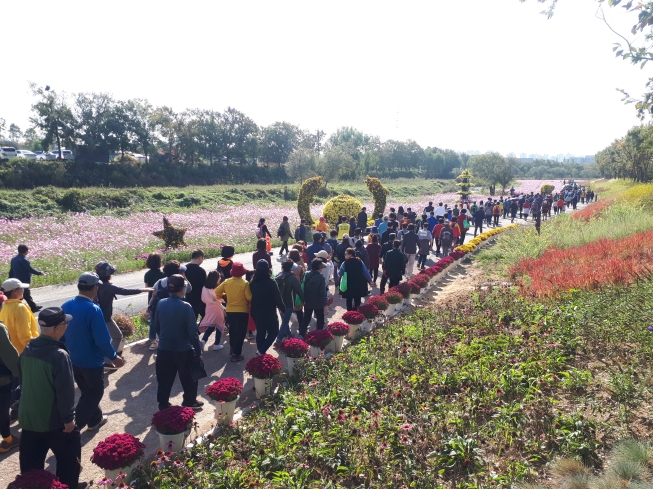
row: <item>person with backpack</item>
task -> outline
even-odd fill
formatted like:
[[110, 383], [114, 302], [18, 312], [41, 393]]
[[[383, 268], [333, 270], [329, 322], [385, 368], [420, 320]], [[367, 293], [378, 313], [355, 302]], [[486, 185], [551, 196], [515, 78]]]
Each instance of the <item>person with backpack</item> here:
[[532, 214], [534, 220], [540, 218], [540, 215], [541, 209], [539, 201], [536, 198], [531, 205], [531, 216]]
[[184, 276], [191, 285], [192, 289], [187, 294], [184, 300], [192, 306], [196, 318], [205, 316], [205, 304], [202, 299], [202, 292], [206, 282], [207, 274], [202, 265], [204, 261], [204, 252], [200, 249], [196, 249], [191, 254], [191, 261], [185, 265], [186, 269]]
[[332, 255], [334, 255], [337, 247], [339, 243], [337, 237], [337, 232], [336, 230], [332, 230], [329, 232], [330, 236], [326, 241], [326, 243], [330, 246]]
[[418, 238], [418, 246], [419, 244], [417, 267], [421, 270], [425, 270], [425, 264], [430, 250], [430, 246], [431, 234], [429, 230], [429, 222], [425, 220], [422, 224], [422, 227], [417, 234]]
[[282, 271], [275, 278], [282, 300], [285, 306], [284, 311], [281, 316], [281, 325], [276, 340], [276, 347], [279, 347], [284, 338], [291, 336], [290, 327], [289, 325], [297, 298], [302, 306], [304, 302], [304, 293], [299, 280], [292, 270], [295, 263], [289, 259], [282, 262]]
[[287, 216], [283, 216], [282, 221], [277, 231], [277, 235], [282, 242], [281, 248], [278, 255], [284, 255], [284, 249], [287, 255], [288, 251], [288, 240], [293, 238], [290, 227], [289, 221]]
[[[17, 250], [18, 254], [12, 258], [10, 263], [9, 278], [17, 279], [21, 282], [29, 285], [32, 280], [32, 275], [44, 276], [48, 275], [46, 273], [33, 268], [27, 258], [29, 251], [28, 247], [23, 244], [19, 244]], [[27, 304], [33, 313], [36, 313], [42, 309], [42, 306], [36, 304], [32, 298], [29, 286], [23, 290], [23, 299]]]
[[261, 217], [257, 226], [256, 231], [256, 236], [258, 239], [262, 239], [267, 241], [267, 237], [271, 239], [271, 235], [269, 232], [267, 225], [264, 223], [266, 222], [265, 218]]
[[321, 232], [315, 232], [313, 235], [313, 241], [311, 245], [306, 248], [306, 253], [309, 263], [315, 258], [315, 254], [320, 251], [324, 249], [322, 242], [322, 236]]
[[531, 207], [531, 202], [530, 200], [526, 200], [524, 203], [523, 208], [523, 212], [524, 220], [527, 221], [530, 213]]
[[306, 241], [306, 231], [307, 229], [305, 225], [307, 220], [303, 219], [302, 219], [299, 226], [296, 228], [295, 233], [295, 240], [298, 241]]
[[474, 214], [474, 224], [475, 226], [474, 237], [476, 237], [478, 232], [483, 233], [483, 227], [485, 216], [485, 209], [481, 200], [480, 206]]
[[203, 351], [205, 346], [211, 335], [215, 330], [215, 340], [212, 349], [214, 351], [220, 350], [224, 347], [221, 342], [221, 337], [224, 332], [225, 326], [225, 308], [223, 300], [217, 298], [215, 292], [220, 280], [220, 276], [217, 270], [209, 272], [201, 293], [201, 298], [205, 305], [205, 315], [203, 316], [199, 325], [199, 332], [203, 332], [203, 336], [200, 342]]
[[[123, 334], [113, 318], [113, 302], [117, 295], [128, 296], [139, 294], [145, 292], [154, 292], [153, 288], [132, 289], [122, 288], [111, 283], [111, 279], [113, 275], [117, 271], [117, 267], [113, 266], [106, 261], [102, 261], [95, 266], [95, 271], [100, 279], [97, 295], [97, 303], [102, 311], [106, 325], [111, 337], [111, 344], [119, 356], [121, 356], [124, 348]], [[110, 359], [105, 358], [105, 369], [112, 370], [118, 369], [112, 363]]]
[[[270, 277], [270, 270], [269, 265], [266, 260], [261, 260], [256, 264], [254, 275], [250, 282], [251, 300], [251, 315], [256, 326], [256, 335], [257, 355], [264, 355], [276, 339], [279, 332], [279, 323], [276, 311], [278, 310], [282, 316], [285, 314], [286, 308], [276, 281]], [[292, 306], [290, 302], [288, 306]]]
[[252, 297], [249, 283], [243, 277], [248, 272], [241, 262], [234, 262], [231, 271], [231, 277], [218, 285], [216, 292], [216, 298], [220, 299], [226, 296], [227, 300], [226, 313], [229, 330], [231, 353], [231, 362], [238, 362], [244, 360], [242, 353], [242, 348], [247, 332], [249, 317], [249, 308]]
[[[165, 277], [156, 282], [153, 288], [153, 295], [148, 306], [148, 314], [150, 319], [153, 320], [156, 313], [157, 306], [160, 300], [169, 297], [168, 286], [168, 278], [175, 274], [179, 274], [183, 275], [186, 271], [186, 267], [175, 260], [170, 260], [164, 265], [163, 270]], [[158, 340], [152, 326], [152, 322], [150, 322], [149, 337], [150, 343], [149, 350], [154, 351], [158, 349]], [[186, 282], [185, 294], [189, 293], [192, 289], [192, 285], [188, 282]]]
[[454, 231], [451, 227], [448, 220], [444, 222], [444, 226], [440, 233], [440, 240], [442, 248], [442, 257], [447, 257], [449, 254], [454, 242]]
[[517, 199], [511, 199], [510, 204], [511, 223], [513, 223], [516, 218], [517, 213], [519, 209], [519, 204]]
[[486, 202], [485, 209], [485, 219], [487, 227], [491, 226], [492, 224], [493, 205], [490, 199]]
[[[154, 284], [160, 279], [164, 278], [165, 276], [161, 269], [162, 263], [162, 259], [160, 253], [151, 253], [148, 257], [146, 261], [146, 266], [148, 270], [144, 276], [144, 282], [145, 288], [153, 288]], [[153, 292], [148, 292], [148, 305], [151, 300]]]
[[495, 227], [499, 225], [499, 219], [501, 215], [501, 208], [500, 203], [496, 202], [492, 209], [493, 219], [493, 226]]
[[321, 273], [321, 269], [326, 265], [319, 258], [315, 258], [311, 263], [311, 271], [305, 277], [303, 282], [305, 307], [303, 319], [299, 326], [299, 335], [302, 339], [306, 332], [314, 313], [317, 320], [317, 329], [320, 330], [324, 328], [324, 307], [328, 305], [328, 301], [326, 291], [326, 285], [324, 277]]
[[406, 270], [407, 257], [401, 252], [401, 242], [397, 240], [392, 241], [392, 242], [392, 249], [390, 250], [384, 255], [382, 260], [383, 276], [380, 288], [380, 294], [384, 294], [386, 282], [388, 283], [389, 289], [399, 284]]
[[221, 257], [218, 261], [217, 267], [216, 269], [219, 274], [221, 282], [231, 277], [231, 273], [230, 273], [233, 263], [233, 257], [235, 253], [235, 250], [233, 246], [223, 246], [221, 250]]

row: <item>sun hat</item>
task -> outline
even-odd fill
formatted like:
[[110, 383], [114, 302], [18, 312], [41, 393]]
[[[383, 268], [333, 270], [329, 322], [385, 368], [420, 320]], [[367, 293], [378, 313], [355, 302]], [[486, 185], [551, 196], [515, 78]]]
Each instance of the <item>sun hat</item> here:
[[19, 279], [14, 278], [10, 278], [2, 283], [2, 290], [5, 292], [9, 292], [19, 288], [25, 289], [30, 287], [30, 285], [26, 283], [22, 283]]
[[324, 260], [328, 259], [328, 254], [325, 250], [321, 250], [315, 254], [315, 258], [326, 259]]
[[74, 318], [70, 315], [65, 313], [61, 308], [57, 307], [49, 307], [42, 310], [39, 314], [38, 322], [41, 327], [54, 327], [64, 322], [69, 322]]
[[345, 239], [349, 239], [349, 234], [345, 233], [342, 238]]
[[246, 268], [244, 266], [241, 262], [234, 262], [232, 266], [231, 272], [231, 276], [234, 277], [240, 277], [244, 276], [247, 272]]

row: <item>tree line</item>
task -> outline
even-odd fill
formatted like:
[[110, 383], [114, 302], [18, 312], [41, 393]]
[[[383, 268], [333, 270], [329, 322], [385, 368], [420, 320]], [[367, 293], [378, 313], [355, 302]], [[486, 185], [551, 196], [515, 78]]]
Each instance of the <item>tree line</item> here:
[[632, 127], [624, 137], [617, 139], [607, 147], [597, 153], [596, 162], [602, 176], [608, 178], [628, 178], [638, 182], [650, 182], [653, 178], [653, 125], [649, 124]]

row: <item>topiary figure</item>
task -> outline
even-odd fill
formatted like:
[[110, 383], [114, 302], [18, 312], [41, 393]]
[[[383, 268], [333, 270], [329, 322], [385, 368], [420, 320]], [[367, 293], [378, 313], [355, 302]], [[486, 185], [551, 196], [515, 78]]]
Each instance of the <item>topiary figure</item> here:
[[460, 182], [456, 185], [461, 189], [458, 193], [461, 197], [462, 202], [468, 201], [468, 199], [471, 194], [471, 189], [474, 185], [472, 181], [473, 176], [469, 170], [470, 169], [465, 169], [457, 178]]
[[379, 214], [383, 214], [386, 208], [387, 196], [389, 195], [389, 191], [381, 182], [378, 178], [374, 178], [367, 176], [365, 180], [368, 189], [373, 196], [374, 206], [374, 210], [372, 216], [372, 221], [377, 218]]
[[173, 227], [164, 215], [163, 220], [164, 230], [153, 232], [153, 235], [163, 240], [165, 244], [165, 249], [174, 248], [178, 248], [185, 245], [184, 237], [186, 230], [185, 228], [177, 228]]
[[551, 184], [544, 184], [541, 186], [540, 193], [543, 194], [551, 194], [555, 190], [555, 186]]
[[338, 222], [340, 216], [347, 216], [347, 218], [358, 215], [363, 206], [361, 202], [353, 197], [346, 195], [338, 195], [327, 202], [323, 209], [322, 213], [327, 223], [333, 227], [337, 226]]
[[314, 223], [310, 210], [310, 206], [312, 203], [315, 196], [323, 185], [323, 180], [320, 176], [307, 179], [302, 184], [299, 191], [298, 198], [297, 207], [300, 218], [306, 220], [306, 224], [310, 226]]

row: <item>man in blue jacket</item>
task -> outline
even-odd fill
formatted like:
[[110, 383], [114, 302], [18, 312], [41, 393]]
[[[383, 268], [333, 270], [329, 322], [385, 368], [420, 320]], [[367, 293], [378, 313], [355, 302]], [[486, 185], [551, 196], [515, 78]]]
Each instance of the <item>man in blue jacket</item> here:
[[108, 417], [103, 415], [100, 405], [104, 392], [104, 373], [105, 357], [109, 359], [116, 368], [123, 367], [124, 361], [117, 354], [111, 343], [111, 338], [102, 311], [98, 305], [94, 304], [93, 299], [97, 296], [98, 288], [101, 283], [98, 275], [93, 272], [86, 272], [79, 277], [78, 284], [78, 296], [64, 303], [61, 308], [67, 315], [71, 315], [73, 319], [68, 325], [64, 342], [69, 351], [73, 369], [74, 378], [81, 392], [81, 396], [76, 406], [76, 418], [77, 426], [80, 430], [87, 426], [89, 431], [96, 430], [108, 421]]
[[[31, 284], [32, 275], [47, 275], [43, 272], [32, 268], [30, 263], [26, 256], [29, 250], [27, 246], [23, 244], [18, 246], [18, 255], [12, 258], [9, 274], [9, 278], [15, 278], [26, 284]], [[41, 310], [43, 306], [36, 305], [31, 296], [30, 288], [25, 288], [23, 291], [23, 298], [27, 303], [33, 313], [35, 313]]]

